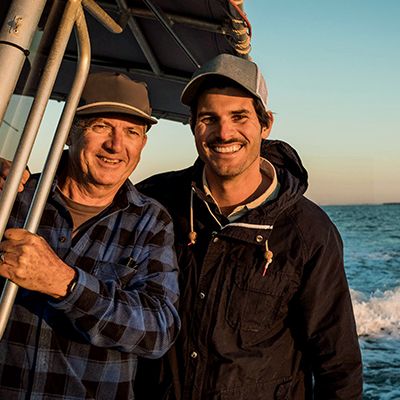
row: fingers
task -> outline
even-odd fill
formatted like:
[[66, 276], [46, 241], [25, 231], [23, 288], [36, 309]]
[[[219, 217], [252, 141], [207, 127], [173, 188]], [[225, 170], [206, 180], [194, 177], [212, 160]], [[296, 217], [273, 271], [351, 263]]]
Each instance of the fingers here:
[[8, 176], [11, 165], [11, 161], [5, 159], [0, 157], [0, 175], [2, 178], [6, 178]]
[[33, 240], [36, 235], [24, 229], [18, 228], [11, 228], [6, 230], [4, 234], [4, 238], [10, 240], [14, 240], [18, 241], [25, 240]]
[[0, 191], [3, 190], [5, 183], [5, 177], [4, 179], [1, 175], [0, 178]]
[[[12, 161], [8, 160], [5, 159], [0, 157], [0, 191], [4, 189], [5, 181], [10, 172]], [[25, 169], [21, 178], [21, 180], [18, 188], [18, 192], [22, 192], [24, 190], [24, 186], [29, 178], [30, 177], [30, 173], [28, 169]]]
[[25, 169], [22, 176], [18, 191], [20, 192], [23, 191], [24, 187], [24, 186], [28, 180], [30, 176], [29, 170]]
[[5, 231], [4, 236], [4, 240], [0, 244], [0, 252], [1, 254], [0, 261], [2, 260], [4, 264], [13, 265], [18, 263], [18, 256], [26, 253], [23, 247], [28, 245], [33, 247], [37, 246], [37, 242], [36, 237], [37, 236], [23, 229], [12, 228]]
[[11, 280], [15, 283], [15, 274], [12, 267], [15, 261], [16, 257], [12, 253], [4, 251], [0, 251], [0, 275], [5, 278]]
[[75, 275], [75, 270], [61, 260], [47, 242], [40, 236], [29, 232], [23, 229], [8, 229], [5, 233], [5, 240], [0, 243], [0, 252], [3, 252], [3, 263], [0, 262], [0, 275], [10, 280], [23, 288], [39, 292], [58, 298], [66, 295], [68, 286]]

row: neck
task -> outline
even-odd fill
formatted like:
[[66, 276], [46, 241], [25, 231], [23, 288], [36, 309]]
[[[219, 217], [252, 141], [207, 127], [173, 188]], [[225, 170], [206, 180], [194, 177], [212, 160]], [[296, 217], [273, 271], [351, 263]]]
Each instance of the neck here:
[[112, 189], [104, 187], [100, 187], [96, 185], [90, 184], [83, 184], [70, 177], [66, 177], [65, 179], [60, 181], [59, 188], [64, 195], [72, 200], [77, 203], [90, 206], [106, 206], [110, 204], [113, 200], [119, 188], [112, 188]]
[[258, 168], [258, 171], [250, 176], [241, 176], [228, 179], [222, 179], [206, 172], [206, 177], [209, 188], [216, 202], [224, 215], [229, 215], [236, 207], [250, 202], [258, 197], [267, 190], [271, 183], [270, 179], [261, 173]]

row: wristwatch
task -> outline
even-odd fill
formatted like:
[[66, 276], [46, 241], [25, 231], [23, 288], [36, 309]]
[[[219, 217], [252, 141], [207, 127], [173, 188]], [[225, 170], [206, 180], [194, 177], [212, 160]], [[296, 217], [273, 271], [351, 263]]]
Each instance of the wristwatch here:
[[69, 284], [68, 283], [66, 294], [64, 297], [69, 297], [67, 296], [71, 295], [75, 288], [78, 280], [78, 272], [73, 268], [75, 273], [73, 278]]

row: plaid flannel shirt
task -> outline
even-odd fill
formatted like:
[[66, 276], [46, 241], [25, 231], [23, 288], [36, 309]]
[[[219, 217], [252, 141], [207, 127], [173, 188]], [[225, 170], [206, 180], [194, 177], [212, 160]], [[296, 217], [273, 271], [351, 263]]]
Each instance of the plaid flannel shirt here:
[[[36, 292], [20, 289], [3, 338], [0, 342], [0, 399], [105, 399], [133, 399], [133, 381], [136, 373], [137, 357], [156, 358], [161, 357], [173, 343], [179, 329], [179, 319], [175, 306], [178, 296], [177, 269], [176, 257], [173, 248], [173, 228], [169, 215], [158, 202], [140, 194], [128, 180], [122, 187], [111, 205], [97, 216], [86, 222], [79, 234], [72, 239], [72, 220], [54, 186], [49, 198], [37, 233], [44, 237], [63, 261], [77, 270], [78, 276], [77, 283], [71, 294], [60, 301]], [[18, 195], [9, 224], [13, 227], [22, 227], [39, 177], [34, 175], [26, 186], [24, 192]]]

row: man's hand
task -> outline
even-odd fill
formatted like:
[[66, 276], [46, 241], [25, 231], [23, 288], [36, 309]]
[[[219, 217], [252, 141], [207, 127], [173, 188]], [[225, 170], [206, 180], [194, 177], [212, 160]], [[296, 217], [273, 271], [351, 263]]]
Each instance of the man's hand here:
[[[3, 158], [0, 157], [0, 191], [3, 190], [5, 183], [6, 178], [9, 174], [12, 162]], [[18, 192], [22, 192], [24, 188], [24, 186], [28, 179], [30, 175], [29, 170], [25, 169], [18, 188]]]
[[64, 297], [67, 293], [68, 287], [75, 277], [76, 272], [59, 258], [44, 239], [23, 229], [8, 229], [4, 235], [5, 240], [0, 243], [0, 275], [10, 280], [19, 286], [31, 290], [40, 292], [56, 298]]

